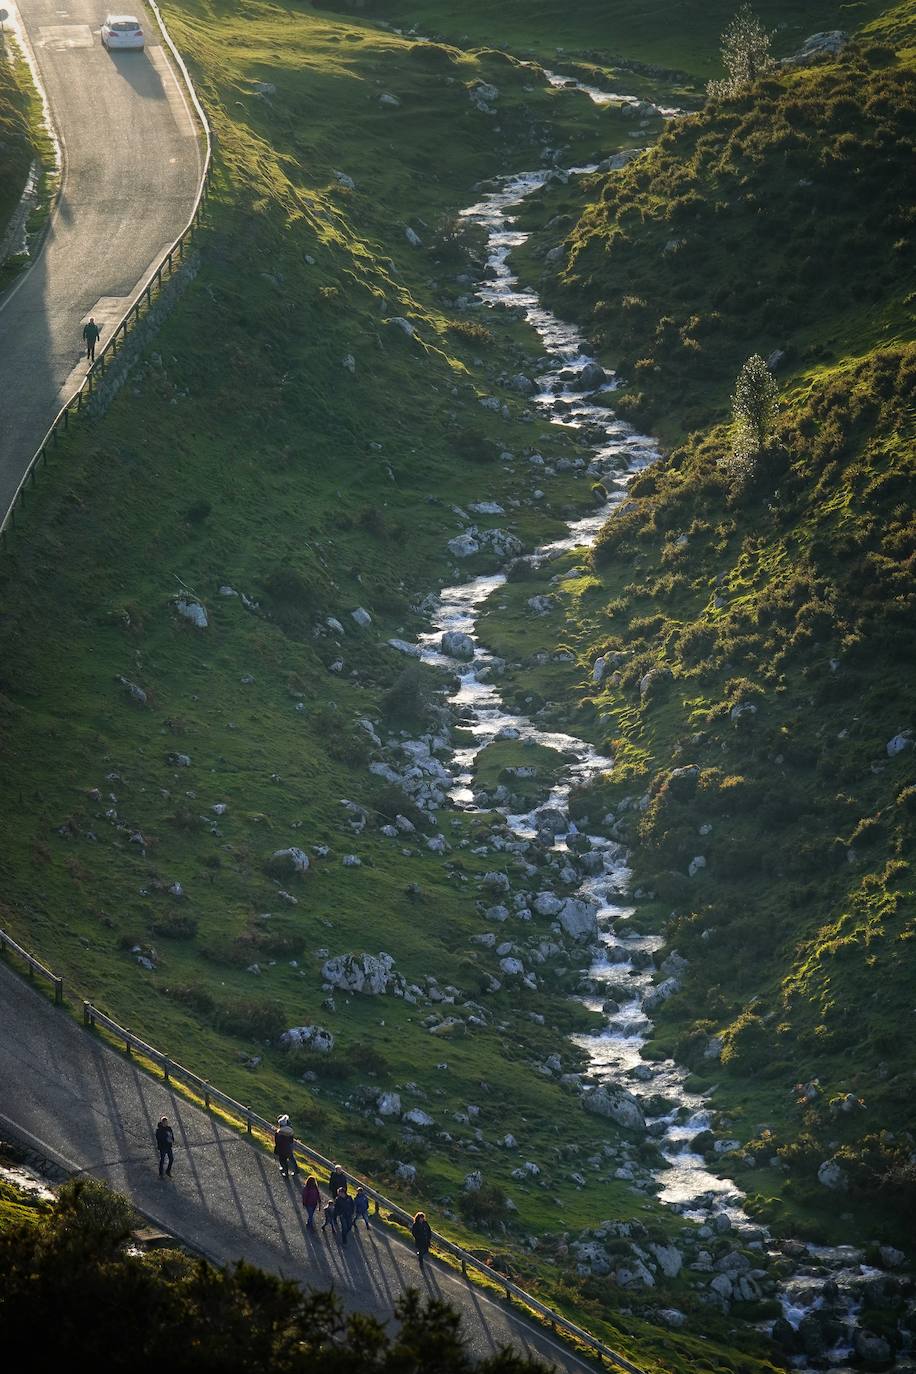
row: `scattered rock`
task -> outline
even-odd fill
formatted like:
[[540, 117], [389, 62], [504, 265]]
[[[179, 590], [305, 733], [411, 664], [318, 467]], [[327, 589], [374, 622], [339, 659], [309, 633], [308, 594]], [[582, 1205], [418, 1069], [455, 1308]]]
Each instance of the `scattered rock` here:
[[848, 1189], [848, 1179], [847, 1175], [840, 1165], [834, 1160], [828, 1160], [821, 1163], [817, 1172], [818, 1181], [823, 1186], [833, 1191], [844, 1192]]
[[285, 1049], [303, 1047], [319, 1053], [328, 1053], [334, 1048], [335, 1040], [333, 1034], [325, 1028], [314, 1025], [305, 1025], [288, 1029], [279, 1038], [279, 1042]]
[[442, 634], [440, 645], [441, 651], [444, 655], [464, 661], [470, 661], [474, 658], [475, 646], [472, 637], [466, 633], [459, 631], [448, 631]]
[[372, 618], [368, 611], [362, 607], [358, 607], [351, 612], [351, 617], [357, 625], [363, 628], [368, 628], [372, 623]]
[[585, 1093], [582, 1099], [583, 1107], [592, 1114], [608, 1118], [625, 1129], [644, 1132], [646, 1124], [644, 1114], [637, 1098], [627, 1090], [610, 1085], [602, 1085]]
[[297, 846], [275, 851], [265, 865], [272, 876], [294, 875], [304, 875], [309, 869], [310, 861], [307, 855]]

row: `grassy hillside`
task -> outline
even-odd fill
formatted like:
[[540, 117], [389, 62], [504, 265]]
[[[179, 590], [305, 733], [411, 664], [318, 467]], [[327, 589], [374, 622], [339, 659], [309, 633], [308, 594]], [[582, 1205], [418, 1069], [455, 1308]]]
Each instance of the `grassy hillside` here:
[[[733, 382], [736, 361], [752, 352], [779, 354], [779, 370], [801, 371], [911, 335], [916, 304], [909, 182], [916, 136], [916, 78], [910, 62], [884, 45], [861, 39], [840, 63], [777, 74], [743, 96], [673, 122], [649, 152], [619, 172], [532, 205], [525, 223], [539, 231], [527, 248], [526, 266], [540, 277], [538, 258], [561, 238], [566, 252], [563, 270], [544, 279], [550, 294], [566, 311], [586, 320], [627, 381], [616, 407], [638, 423], [677, 437], [723, 413]], [[580, 216], [577, 196], [590, 198]]]
[[[421, 598], [461, 574], [446, 544], [464, 525], [452, 506], [499, 500], [508, 515], [480, 518], [532, 545], [563, 530], [563, 516], [591, 505], [589, 483], [560, 474], [533, 503], [524, 455], [573, 453], [572, 440], [532, 416], [504, 380], [537, 364], [539, 344], [511, 315], [482, 316], [466, 299], [480, 248], [454, 219], [487, 175], [539, 165], [547, 144], [573, 163], [628, 145], [632, 123], [503, 55], [420, 45], [364, 24], [270, 4], [195, 4], [168, 14], [214, 123], [218, 159], [197, 277], [105, 416], [70, 429], [0, 569], [1, 923], [117, 1018], [265, 1114], [289, 1109], [298, 1130], [471, 1244], [504, 1254], [512, 1272], [657, 1368], [721, 1369], [735, 1343], [727, 1318], [702, 1312], [704, 1339], [650, 1324], [658, 1291], [616, 1313], [609, 1281], [580, 1277], [566, 1241], [600, 1219], [624, 1219], [657, 1242], [695, 1230], [614, 1175], [626, 1159], [643, 1169], [655, 1151], [583, 1112], [546, 1057], [576, 1069], [579, 1054], [565, 1037], [594, 1020], [568, 993], [578, 980], [576, 956], [543, 968], [539, 989], [489, 990], [497, 954], [470, 938], [488, 931], [503, 869], [517, 888], [531, 880], [522, 857], [497, 849], [499, 822], [425, 813], [368, 767], [407, 758], [401, 743], [444, 728], [429, 699], [436, 682], [385, 642], [427, 628]], [[327, 956], [389, 952], [410, 996], [329, 995], [320, 971]], [[336, 1040], [331, 1055], [280, 1049], [279, 1032], [308, 1023], [328, 1028]], [[387, 1125], [375, 1108], [381, 1091], [395, 1091], [434, 1126]], [[207, 629], [197, 630], [177, 612], [180, 595], [206, 607]], [[742, 1368], [764, 1368], [766, 1342], [749, 1331]], [[271, 856], [296, 845], [311, 863], [299, 876]], [[509, 937], [535, 946], [550, 930], [540, 917]], [[477, 108], [478, 83], [497, 87], [498, 115]], [[521, 1158], [544, 1162], [540, 1182], [513, 1178]], [[692, 1311], [692, 1286], [683, 1277], [663, 1289]], [[480, 1195], [465, 1192], [462, 1180], [478, 1167], [486, 1178]], [[414, 1186], [395, 1175], [399, 1161], [417, 1167]], [[402, 814], [416, 831], [391, 829]]]
[[[360, 9], [403, 25], [414, 25], [417, 32], [430, 36], [442, 35], [463, 45], [484, 44], [531, 52], [544, 60], [560, 57], [585, 57], [600, 64], [613, 65], [614, 57], [674, 69], [702, 79], [719, 74], [719, 36], [737, 8], [733, 0], [590, 0], [572, 0], [564, 5], [554, 0], [502, 0], [496, 7], [485, 0], [462, 0], [461, 6], [449, 7], [432, 0], [332, 0], [325, 8]], [[775, 34], [775, 48], [779, 56], [794, 51], [810, 33], [831, 28], [855, 29], [883, 13], [888, 6], [878, 0], [761, 0], [754, 7]]]
[[[19, 49], [8, 35], [0, 38], [0, 249], [2, 249], [11, 217], [19, 204], [34, 159], [44, 165], [38, 209], [30, 216], [29, 229], [36, 230], [46, 212], [46, 203], [51, 190], [50, 180], [53, 157], [49, 136], [43, 125], [41, 103]], [[14, 253], [0, 264], [0, 293], [21, 265], [22, 257]]]
[[[677, 442], [664, 460], [632, 482], [622, 511], [607, 523], [588, 562], [572, 556], [513, 582], [488, 618], [487, 644], [514, 660], [514, 695], [576, 703], [575, 728], [613, 751], [618, 763], [597, 801], [618, 813], [618, 832], [634, 845], [634, 885], [647, 895], [641, 918], [691, 962], [684, 986], [659, 1012], [653, 1053], [674, 1052], [715, 1095], [719, 1129], [748, 1143], [724, 1165], [737, 1173], [761, 1216], [826, 1239], [912, 1238], [915, 1198], [912, 1159], [914, 926], [913, 563], [914, 452], [912, 282], [903, 171], [913, 147], [911, 57], [859, 46], [835, 67], [768, 80], [737, 104], [714, 106], [673, 126], [649, 155], [602, 183], [568, 237], [569, 259], [552, 291], [569, 312], [588, 311], [596, 333], [627, 362], [631, 414], [657, 416]], [[782, 349], [780, 418], [752, 482], [737, 489], [727, 472], [732, 436], [721, 422], [735, 373], [747, 353]], [[576, 662], [543, 675], [524, 658], [531, 631], [527, 600], [546, 586], [558, 603], [552, 618], [538, 620], [538, 648], [572, 650]], [[842, 1200], [817, 1181], [818, 1168], [833, 1158], [842, 1168]], [[539, 221], [575, 208], [568, 192], [533, 211]], [[675, 254], [658, 250], [676, 226], [686, 242]], [[899, 13], [881, 31], [909, 41]], [[597, 656], [609, 661], [604, 682], [591, 682]], [[523, 265], [542, 272], [530, 243]], [[821, 203], [817, 214], [798, 197], [809, 192]]]

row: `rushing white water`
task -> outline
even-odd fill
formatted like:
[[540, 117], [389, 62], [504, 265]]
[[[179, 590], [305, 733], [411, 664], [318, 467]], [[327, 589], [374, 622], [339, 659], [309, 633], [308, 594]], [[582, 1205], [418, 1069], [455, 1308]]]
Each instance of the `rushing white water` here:
[[[653, 1027], [643, 1001], [654, 987], [655, 957], [663, 937], [632, 931], [633, 908], [625, 904], [629, 876], [623, 847], [603, 835], [588, 835], [592, 850], [600, 854], [600, 870], [580, 884], [580, 895], [597, 900], [603, 950], [587, 971], [594, 991], [585, 1000], [592, 1009], [603, 1012], [609, 986], [614, 988], [603, 1029], [574, 1039], [588, 1053], [592, 1078], [624, 1086], [643, 1101], [647, 1123], [666, 1161], [655, 1177], [658, 1199], [713, 1234], [729, 1229], [764, 1257], [792, 1251], [797, 1269], [778, 1289], [784, 1315], [794, 1328], [810, 1313], [827, 1309], [840, 1334], [828, 1359], [836, 1365], [848, 1356], [863, 1286], [875, 1274], [849, 1246], [830, 1250], [793, 1241], [781, 1247], [744, 1213], [739, 1186], [713, 1173], [689, 1143], [711, 1124], [707, 1100], [685, 1088], [686, 1071], [672, 1060], [645, 1061], [640, 1053]], [[536, 564], [589, 543], [623, 500], [631, 477], [657, 456], [655, 444], [577, 390], [576, 374], [593, 361], [578, 330], [547, 311], [534, 292], [521, 288], [508, 262], [510, 252], [526, 240], [511, 218], [514, 208], [553, 174], [542, 171], [509, 177], [463, 214], [488, 233], [488, 274], [476, 293], [485, 304], [517, 307], [539, 335], [552, 367], [537, 376], [531, 403], [554, 422], [578, 431], [590, 451], [587, 474], [601, 479], [610, 496], [600, 508], [569, 525], [567, 535], [544, 545], [528, 557]], [[478, 643], [477, 624], [481, 606], [507, 580], [500, 572], [443, 589], [428, 632], [418, 639], [423, 661], [454, 670], [459, 685], [450, 698], [473, 740], [453, 754], [453, 802], [465, 808], [474, 807], [473, 774], [476, 755], [500, 735], [552, 748], [571, 758], [560, 781], [534, 812], [519, 816], [501, 808], [509, 826], [520, 839], [538, 833], [538, 814], [565, 812], [571, 789], [614, 767], [591, 744], [506, 709], [491, 671], [494, 657]], [[470, 664], [442, 653], [442, 635], [458, 630], [472, 639], [475, 653]], [[736, 1280], [735, 1297], [754, 1297], [765, 1267]], [[555, 848], [562, 851], [577, 829], [567, 816], [556, 829]], [[615, 382], [607, 380], [600, 389], [612, 392]]]

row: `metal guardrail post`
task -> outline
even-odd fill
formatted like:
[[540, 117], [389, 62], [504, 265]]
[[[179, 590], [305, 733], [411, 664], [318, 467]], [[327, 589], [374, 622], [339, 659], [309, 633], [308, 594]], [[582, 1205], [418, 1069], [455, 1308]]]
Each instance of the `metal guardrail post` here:
[[170, 1062], [168, 1058], [164, 1058], [162, 1066], [164, 1081], [169, 1084], [170, 1081]]
[[91, 1027], [93, 1023], [92, 1011], [91, 1004], [85, 1000], [83, 1002], [83, 1017], [84, 1023], [87, 1027]]
[[250, 1108], [245, 1108], [246, 1130], [248, 1135], [252, 1135], [252, 1118]]
[[63, 1004], [64, 997], [63, 988], [63, 978], [59, 977], [55, 981], [55, 1005], [60, 1006]]
[[205, 1110], [210, 1111], [210, 1103], [209, 1080], [205, 1081], [204, 1096]]
[[125, 1038], [125, 1052], [127, 1057], [132, 1057], [132, 1048], [129, 1039]]

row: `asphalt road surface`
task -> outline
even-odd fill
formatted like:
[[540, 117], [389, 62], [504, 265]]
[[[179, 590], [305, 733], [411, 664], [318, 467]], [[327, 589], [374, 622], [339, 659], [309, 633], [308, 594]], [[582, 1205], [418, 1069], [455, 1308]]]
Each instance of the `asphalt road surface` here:
[[[465, 1336], [478, 1359], [510, 1344], [572, 1374], [594, 1369], [550, 1337], [433, 1259], [421, 1272], [413, 1250], [379, 1222], [351, 1237], [345, 1249], [329, 1231], [307, 1232], [296, 1184], [283, 1180], [271, 1156], [139, 1069], [128, 1058], [105, 1046], [4, 966], [0, 965], [0, 1122], [69, 1169], [99, 1178], [129, 1198], [166, 1231], [183, 1238], [220, 1265], [241, 1258], [316, 1289], [334, 1288], [346, 1307], [388, 1319], [398, 1296], [410, 1287], [447, 1300], [462, 1313]], [[153, 1136], [157, 1120], [167, 1114], [177, 1137], [173, 1177], [160, 1180]]]
[[196, 128], [179, 82], [166, 59], [155, 17], [138, 2], [133, 6], [147, 37], [146, 50], [107, 53], [98, 35], [107, 10], [104, 0], [22, 0], [19, 7], [4, 0], [29, 46], [43, 86], [62, 151], [62, 187], [40, 255], [0, 300], [0, 519], [5, 513], [23, 473], [60, 408], [86, 370], [81, 330], [91, 314], [102, 327], [102, 341], [147, 281], [159, 259], [189, 220], [200, 180], [202, 155]]

